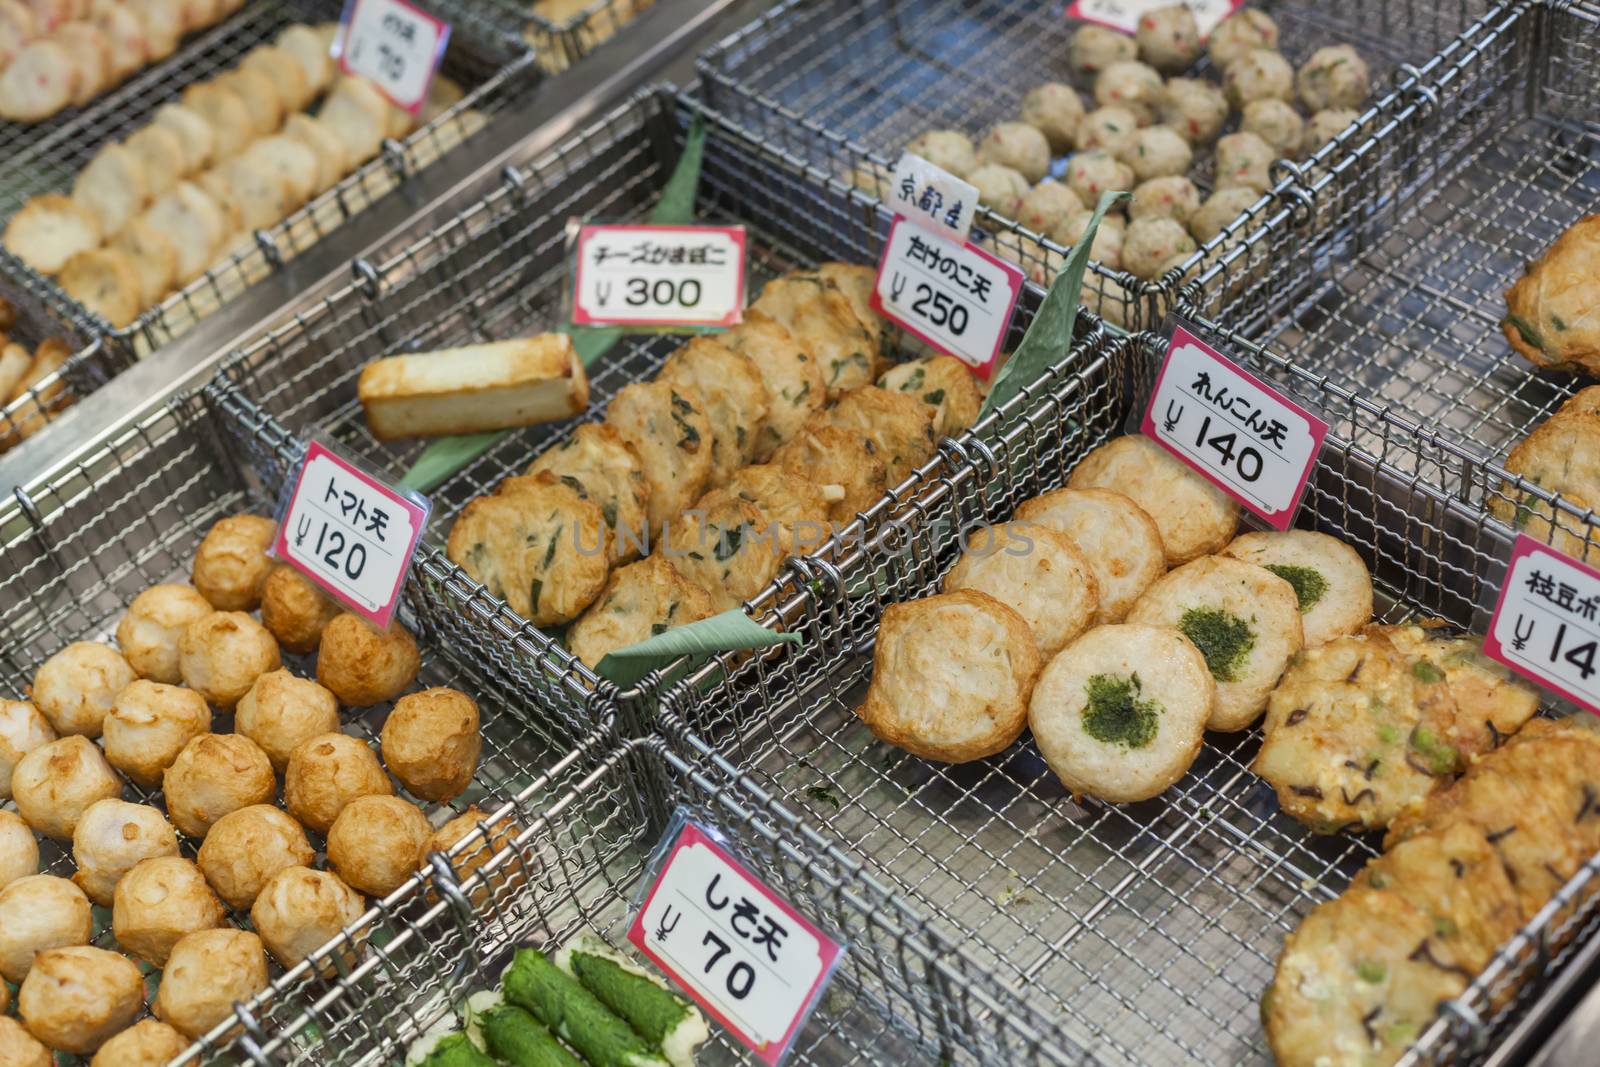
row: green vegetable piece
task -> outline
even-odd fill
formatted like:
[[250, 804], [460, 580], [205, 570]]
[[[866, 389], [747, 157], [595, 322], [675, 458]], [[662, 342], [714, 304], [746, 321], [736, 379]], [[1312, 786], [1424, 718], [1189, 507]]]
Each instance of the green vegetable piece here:
[[1455, 748], [1434, 734], [1427, 727], [1418, 725], [1412, 732], [1409, 738], [1410, 747], [1425, 761], [1431, 773], [1438, 775], [1449, 774], [1455, 770], [1459, 755]]
[[572, 970], [583, 985], [611, 1010], [623, 1018], [654, 1047], [660, 1048], [669, 1033], [692, 1013], [688, 1002], [650, 979], [624, 968], [614, 960], [592, 952], [574, 951], [569, 958]]
[[1256, 638], [1247, 622], [1231, 613], [1216, 608], [1202, 607], [1187, 609], [1179, 619], [1179, 628], [1200, 650], [1213, 676], [1220, 681], [1233, 681], [1240, 665], [1253, 647]]
[[1388, 724], [1384, 724], [1379, 726], [1377, 733], [1380, 742], [1387, 744], [1392, 744], [1398, 741], [1399, 737], [1397, 729], [1392, 725]]
[[1369, 885], [1374, 889], [1381, 890], [1387, 887], [1389, 883], [1388, 877], [1379, 871], [1373, 871], [1368, 878]]
[[1405, 1046], [1410, 1044], [1415, 1038], [1418, 1032], [1417, 1025], [1408, 1023], [1394, 1023], [1384, 1028], [1383, 1036], [1386, 1043], [1392, 1046]]
[[1362, 961], [1357, 964], [1357, 973], [1361, 980], [1374, 984], [1381, 983], [1387, 977], [1387, 967], [1383, 963], [1371, 961]]
[[1542, 342], [1538, 333], [1532, 326], [1518, 316], [1508, 315], [1506, 320], [1521, 336], [1526, 343], [1538, 349], [1542, 352], [1543, 348]]
[[1289, 583], [1294, 589], [1300, 613], [1305, 614], [1322, 599], [1327, 590], [1327, 581], [1321, 573], [1310, 567], [1282, 564], [1268, 564], [1266, 569]]
[[1141, 683], [1136, 673], [1128, 678], [1103, 673], [1089, 677], [1087, 688], [1087, 703], [1081, 717], [1083, 728], [1089, 736], [1101, 742], [1136, 749], [1148, 746], [1157, 734], [1162, 707], [1157, 701], [1139, 698]]
[[503, 1004], [481, 1016], [480, 1025], [486, 1046], [494, 1057], [515, 1067], [583, 1067], [582, 1061], [574, 1056], [536, 1019], [527, 1011], [514, 1005]]
[[1445, 916], [1435, 917], [1433, 925], [1436, 935], [1442, 938], [1454, 937], [1459, 931], [1457, 924], [1450, 918]]
[[527, 1010], [580, 1053], [594, 1067], [667, 1067], [667, 1061], [650, 1049], [646, 1042], [578, 981], [561, 970], [536, 949], [520, 949], [503, 979], [503, 990], [507, 1000]]
[[1419, 660], [1412, 665], [1412, 673], [1417, 680], [1427, 684], [1435, 684], [1444, 680], [1445, 673], [1432, 663], [1425, 660]]
[[442, 1038], [420, 1062], [419, 1067], [497, 1067], [494, 1060], [476, 1047], [464, 1033], [452, 1033]]

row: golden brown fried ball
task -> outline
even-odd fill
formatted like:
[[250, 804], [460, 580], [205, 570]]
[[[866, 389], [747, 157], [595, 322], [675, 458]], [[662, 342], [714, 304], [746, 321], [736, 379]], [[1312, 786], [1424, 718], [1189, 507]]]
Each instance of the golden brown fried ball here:
[[144, 1006], [145, 985], [138, 965], [118, 953], [86, 945], [50, 949], [38, 954], [18, 993], [18, 1013], [31, 1033], [54, 1050], [88, 1056], [114, 1035], [130, 1026]]
[[287, 652], [303, 654], [317, 650], [325, 625], [341, 612], [338, 603], [324, 593], [302, 573], [291, 566], [279, 565], [272, 570], [263, 586], [260, 611], [262, 622]]
[[189, 742], [163, 776], [163, 789], [170, 818], [180, 831], [191, 837], [203, 838], [217, 820], [229, 813], [251, 805], [271, 802], [276, 789], [276, 780], [268, 755], [254, 742], [241, 734], [202, 734]]
[[74, 642], [44, 661], [35, 675], [32, 693], [33, 701], [58, 734], [99, 737], [105, 717], [119, 691], [136, 677], [132, 667], [114, 648], [93, 642]]
[[199, 1038], [232, 1015], [234, 1003], [248, 1000], [268, 985], [268, 968], [262, 940], [256, 933], [230, 928], [200, 930], [184, 937], [172, 947], [157, 994], [155, 1012], [161, 1019], [190, 1038]]
[[326, 834], [345, 805], [357, 797], [371, 795], [392, 795], [393, 787], [376, 756], [363, 741], [340, 733], [327, 733], [304, 742], [292, 752], [285, 775], [284, 799], [287, 810], [309, 830]]
[[16, 766], [26, 754], [57, 739], [57, 734], [34, 704], [27, 701], [0, 699], [0, 802], [10, 798], [12, 777]]
[[52, 948], [88, 944], [93, 932], [92, 915], [88, 899], [71, 881], [51, 875], [33, 875], [16, 880], [0, 891], [0, 976], [11, 982], [20, 982], [25, 978], [37, 953]]
[[[458, 882], [466, 881], [515, 838], [518, 828], [508, 815], [495, 825], [487, 825], [493, 814], [470, 805], [467, 811], [445, 823], [434, 832], [427, 851], [448, 853], [459, 844], [461, 851], [447, 857]], [[472, 897], [474, 904], [479, 904], [491, 891], [504, 892], [501, 887], [507, 885], [520, 885], [524, 879], [520, 861], [513, 857], [498, 869], [499, 873], [491, 877], [491, 888], [473, 891]]]
[[146, 859], [178, 855], [177, 834], [163, 814], [153, 806], [131, 803], [118, 799], [104, 799], [93, 804], [78, 822], [73, 835], [73, 857], [77, 867], [72, 879], [95, 904], [111, 907], [115, 888], [122, 877]]
[[39, 851], [37, 842], [31, 830], [20, 816], [10, 811], [0, 811], [0, 889], [20, 879], [37, 873], [39, 865]]
[[253, 515], [237, 515], [222, 519], [212, 526], [196, 551], [192, 575], [194, 587], [216, 608], [222, 611], [251, 611], [259, 605], [263, 586], [275, 562], [267, 556], [277, 525], [270, 519]]
[[173, 946], [184, 936], [197, 930], [210, 929], [223, 925], [225, 918], [223, 906], [195, 864], [180, 856], [167, 856], [146, 860], [138, 864], [117, 883], [113, 904], [113, 932], [123, 950], [158, 967], [163, 966]]
[[328, 865], [351, 887], [372, 897], [383, 898], [403, 884], [423, 862], [432, 834], [432, 828], [423, 812], [414, 805], [398, 797], [375, 795], [356, 798], [347, 804], [336, 819], [327, 836]]
[[478, 705], [468, 695], [447, 687], [435, 687], [401, 697], [390, 712], [381, 732], [383, 762], [409, 792], [426, 801], [452, 800], [468, 786], [476, 768], [482, 745]]
[[212, 712], [204, 697], [194, 690], [147, 680], [138, 680], [125, 687], [118, 695], [104, 723], [103, 743], [106, 760], [140, 786], [151, 787], [158, 785], [164, 772], [193, 738], [211, 730]]
[[346, 706], [359, 707], [392, 700], [406, 690], [414, 681], [420, 665], [419, 653], [412, 635], [397, 622], [388, 632], [379, 631], [354, 614], [342, 613], [329, 622], [324, 631], [318, 654], [317, 680], [331, 691]]
[[197, 863], [210, 885], [229, 906], [238, 910], [248, 909], [254, 902], [265, 882], [280, 870], [293, 866], [309, 866], [316, 856], [301, 825], [280, 809], [266, 804], [248, 806], [224, 816], [213, 825], [198, 852]]
[[116, 640], [125, 658], [139, 676], [168, 685], [180, 682], [178, 643], [189, 622], [213, 611], [213, 606], [192, 586], [181, 584], [160, 584], [146, 589], [135, 598], [119, 621], [116, 632]]
[[42, 1044], [17, 1020], [0, 1014], [0, 1063], [8, 1067], [54, 1067], [54, 1059], [50, 1051]]
[[153, 1019], [143, 1019], [103, 1044], [90, 1062], [89, 1067], [162, 1067], [180, 1054], [190, 1042], [173, 1027]]
[[284, 668], [260, 675], [247, 693], [240, 699], [236, 708], [235, 729], [257, 743], [267, 753], [275, 772], [281, 773], [286, 769], [290, 753], [302, 742], [320, 734], [337, 731], [339, 727], [338, 703], [332, 692], [312, 680], [297, 677]]
[[233, 708], [260, 675], [280, 667], [280, 655], [276, 641], [268, 631], [246, 613], [229, 611], [218, 611], [194, 621], [186, 629], [180, 641], [180, 668], [184, 683], [201, 694], [212, 704], [225, 710]]
[[293, 866], [273, 876], [263, 888], [251, 910], [252, 924], [270, 952], [284, 967], [293, 967], [319, 949], [364, 913], [366, 903], [334, 873]]
[[37, 833], [60, 840], [70, 840], [78, 821], [86, 810], [97, 801], [121, 796], [123, 784], [95, 744], [86, 737], [74, 735], [65, 737], [36, 749], [23, 758], [13, 774], [13, 795], [18, 811]]

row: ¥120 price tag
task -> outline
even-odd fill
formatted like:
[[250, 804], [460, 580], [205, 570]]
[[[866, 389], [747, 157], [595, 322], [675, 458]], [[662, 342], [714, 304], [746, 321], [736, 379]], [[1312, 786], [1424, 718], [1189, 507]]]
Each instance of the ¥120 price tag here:
[[413, 114], [420, 113], [444, 54], [451, 31], [450, 25], [405, 0], [346, 0], [336, 46], [342, 72], [366, 77], [398, 107]]
[[401, 588], [429, 514], [430, 503], [420, 495], [398, 489], [313, 439], [283, 507], [271, 554], [295, 566], [347, 607], [380, 628], [387, 628], [398, 604]]
[[[1150, 11], [1171, 5], [1174, 0], [1074, 0], [1067, 8], [1068, 17], [1099, 23], [1132, 34], [1137, 28], [1139, 18]], [[1194, 14], [1202, 40], [1225, 18], [1243, 6], [1244, 0], [1187, 0], [1187, 5]]]
[[903, 154], [894, 169], [889, 206], [892, 211], [958, 243], [964, 243], [969, 235], [978, 202], [977, 188], [918, 156], [908, 152]]
[[572, 322], [579, 325], [646, 327], [730, 327], [741, 321], [745, 297], [745, 265], [746, 237], [743, 226], [582, 225], [577, 238]]
[[1541, 685], [1555, 691], [1592, 712], [1600, 712], [1600, 571], [1553, 549], [1524, 533], [1514, 543], [1509, 567], [1484, 643], [1485, 653]]
[[1142, 422], [1142, 431], [1275, 528], [1286, 531], [1291, 525], [1329, 425], [1243, 369], [1179, 325], [1174, 332]]
[[1021, 270], [968, 243], [955, 243], [901, 216], [894, 218], [880, 263], [871, 305], [927, 343], [962, 360], [980, 379], [987, 380], [993, 371], [1024, 281]]
[[670, 826], [656, 860], [653, 879], [628, 929], [628, 939], [766, 1064], [780, 1064], [820, 996], [845, 948], [802, 916], [729, 854], [706, 829], [679, 814]]

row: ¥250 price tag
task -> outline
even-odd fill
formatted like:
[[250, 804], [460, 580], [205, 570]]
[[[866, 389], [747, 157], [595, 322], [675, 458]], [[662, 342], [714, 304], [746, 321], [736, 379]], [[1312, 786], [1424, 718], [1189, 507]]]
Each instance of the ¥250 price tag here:
[[1283, 531], [1290, 527], [1329, 425], [1243, 369], [1179, 325], [1174, 332], [1142, 422], [1142, 431], [1275, 528]]
[[969, 235], [978, 202], [977, 188], [915, 154], [908, 152], [903, 154], [894, 169], [889, 204], [891, 210], [958, 243], [965, 242]]
[[1523, 533], [1514, 544], [1509, 567], [1484, 644], [1484, 653], [1593, 712], [1600, 712], [1600, 571], [1557, 551]]
[[994, 368], [1024, 281], [1020, 269], [968, 243], [956, 243], [901, 216], [894, 218], [880, 263], [871, 305], [928, 344], [960, 359], [979, 377], [987, 381]]
[[577, 237], [572, 321], [579, 325], [647, 327], [729, 327], [741, 321], [745, 296], [745, 231], [743, 227], [645, 225], [583, 225]]
[[628, 939], [766, 1064], [780, 1064], [823, 991], [844, 949], [735, 860], [706, 829], [679, 815], [668, 829], [648, 890], [628, 929]]
[[401, 588], [429, 513], [429, 502], [419, 495], [395, 488], [314, 439], [288, 493], [273, 544], [273, 556], [295, 566], [347, 607], [380, 628], [387, 628], [398, 604]]
[[341, 18], [337, 49], [341, 71], [366, 77], [397, 106], [415, 115], [421, 110], [446, 49], [451, 29], [450, 25], [405, 0], [347, 0]]
[[[1136, 31], [1140, 17], [1150, 11], [1171, 5], [1174, 0], [1076, 0], [1067, 7], [1067, 15], [1072, 18], [1099, 23], [1131, 34]], [[1187, 0], [1187, 5], [1194, 14], [1199, 32], [1203, 40], [1225, 18], [1243, 6], [1244, 0]]]

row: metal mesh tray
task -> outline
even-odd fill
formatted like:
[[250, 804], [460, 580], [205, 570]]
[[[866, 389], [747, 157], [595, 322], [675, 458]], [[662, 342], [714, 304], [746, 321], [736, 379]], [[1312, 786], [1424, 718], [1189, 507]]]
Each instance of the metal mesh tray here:
[[[1126, 806], [1072, 802], [1028, 738], [993, 759], [955, 766], [930, 763], [878, 742], [853, 712], [865, 692], [878, 622], [885, 605], [930, 594], [959, 554], [959, 535], [972, 523], [1008, 519], [1021, 501], [1062, 484], [1075, 462], [1141, 411], [1156, 365], [1149, 337], [1129, 340], [1093, 363], [1057, 369], [1023, 404], [964, 439], [967, 463], [951, 462], [911, 515], [833, 562], [766, 622], [803, 635], [797, 652], [751, 659], [722, 656], [662, 694], [662, 729], [687, 754], [724, 757], [843, 846], [869, 858], [869, 868], [958, 947], [952, 965], [965, 976], [986, 975], [1012, 991], [1024, 1007], [981, 1024], [1001, 1048], [1016, 1040], [1008, 1018], [1032, 1019], [1054, 1062], [1116, 1064], [1269, 1063], [1257, 1009], [1284, 937], [1312, 906], [1337, 894], [1377, 845], [1371, 837], [1314, 835], [1281, 812], [1271, 789], [1248, 770], [1261, 734], [1210, 735], [1191, 772], [1157, 800]], [[1407, 475], [1389, 460], [1432, 454], [1440, 445], [1348, 394], [1328, 386], [1322, 407], [1340, 411], [1380, 452], [1331, 434], [1316, 467], [1300, 522], [1342, 538], [1361, 554], [1373, 574], [1381, 620], [1436, 616], [1481, 633], [1505, 570], [1509, 533], [1477, 510]], [[1422, 1038], [1416, 1056], [1433, 1063], [1490, 1039], [1535, 992], [1562, 937], [1546, 913], [1461, 1002], [1461, 1009]], [[1514, 976], [1523, 980], [1523, 999], [1493, 1012], [1486, 991]], [[1600, 883], [1599, 856], [1565, 890], [1569, 901]]]
[[535, 3], [528, 0], [494, 0], [512, 9], [525, 21], [523, 36], [534, 47], [540, 67], [550, 73], [557, 73], [570, 67], [632, 23], [638, 16], [654, 5], [655, 0], [553, 0], [543, 3]]
[[[1068, 40], [1081, 23], [1064, 15], [1059, 5], [1017, 0], [787, 0], [702, 55], [698, 68], [707, 101], [739, 123], [797, 156], [825, 164], [843, 181], [865, 169], [893, 165], [905, 143], [926, 129], [954, 127], [976, 138], [993, 123], [1015, 118], [1022, 94], [1042, 81], [1074, 82], [1068, 63]], [[1403, 85], [1412, 65], [1428, 60], [1490, 6], [1482, 0], [1431, 3], [1372, 0], [1334, 5], [1291, 0], [1263, 6], [1280, 26], [1282, 52], [1296, 63], [1324, 44], [1353, 43], [1370, 64], [1376, 101], [1389, 75]], [[1179, 285], [1210, 254], [1299, 188], [1299, 167], [1279, 168], [1277, 187], [1181, 267], [1152, 283], [1095, 263], [1085, 282], [1085, 303], [1108, 321], [1131, 330], [1150, 329], [1163, 318]], [[984, 209], [979, 224], [997, 232], [995, 243], [1038, 279], [1053, 273], [1065, 249]], [[1210, 188], [1210, 161], [1203, 152], [1193, 176], [1203, 193]], [[1204, 55], [1190, 74], [1216, 74]], [[1052, 174], [1065, 167], [1057, 158]]]
[[0, 453], [21, 448], [60, 411], [83, 398], [129, 364], [127, 360], [105, 352], [103, 344], [49, 312], [33, 292], [0, 274], [0, 297], [15, 310], [15, 322], [6, 332], [10, 340], [21, 344], [32, 353], [46, 338], [55, 337], [65, 341], [73, 351], [61, 368], [46, 376], [10, 403], [0, 396]]

